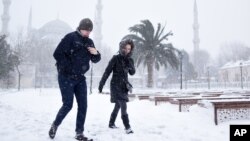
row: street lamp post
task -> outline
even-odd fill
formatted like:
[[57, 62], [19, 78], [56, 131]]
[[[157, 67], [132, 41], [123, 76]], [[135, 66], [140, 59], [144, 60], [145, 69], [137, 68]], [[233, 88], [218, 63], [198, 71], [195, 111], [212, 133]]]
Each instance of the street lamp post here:
[[208, 89], [210, 89], [210, 78], [209, 69], [209, 65], [207, 68], [207, 77], [208, 85]]
[[180, 61], [180, 89], [182, 89], [183, 88], [182, 83], [182, 78], [183, 80], [182, 75], [182, 63], [183, 55], [181, 51], [179, 52], [177, 53], [179, 53]]
[[242, 70], [242, 61], [240, 64], [240, 68], [241, 80], [241, 89], [243, 89], [243, 83]]
[[91, 61], [91, 68], [90, 81], [90, 94], [92, 94], [92, 90], [93, 82], [93, 63]]

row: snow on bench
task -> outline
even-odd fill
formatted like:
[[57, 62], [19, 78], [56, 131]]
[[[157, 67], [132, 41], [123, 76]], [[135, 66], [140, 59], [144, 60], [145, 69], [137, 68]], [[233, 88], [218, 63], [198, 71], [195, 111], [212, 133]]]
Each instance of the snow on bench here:
[[178, 95], [180, 96], [176, 95], [177, 96], [155, 96], [154, 99], [155, 105], [156, 107], [159, 102], [163, 103], [170, 102], [171, 99], [176, 98], [186, 98], [195, 97], [193, 96], [188, 96]]
[[220, 100], [235, 99], [249, 99], [250, 97], [244, 96], [232, 96], [228, 97], [222, 96], [224, 97], [203, 97], [187, 98], [175, 98], [171, 100], [170, 99], [170, 103], [174, 104], [178, 104], [179, 106], [179, 112], [187, 112], [189, 111], [189, 107], [193, 105], [198, 103], [199, 100]]
[[203, 93], [199, 92], [193, 92], [191, 93], [186, 93], [186, 95], [176, 95], [160, 96], [155, 96], [154, 98], [155, 104], [157, 107], [158, 103], [162, 103], [171, 102], [173, 104], [180, 104], [177, 102], [172, 100], [175, 98], [195, 98], [193, 97], [201, 95], [199, 96], [203, 97], [214, 97], [221, 96], [222, 94], [222, 92], [201, 92]]
[[215, 100], [209, 101], [213, 104], [214, 110], [214, 120], [216, 126], [217, 124], [223, 122], [233, 120], [250, 119], [250, 99], [233, 99], [229, 100]]
[[149, 99], [149, 95], [137, 95], [138, 99], [141, 100], [148, 100]]
[[153, 94], [135, 94], [138, 99], [141, 100], [150, 100], [150, 97], [161, 96], [163, 96], [163, 94], [155, 93]]

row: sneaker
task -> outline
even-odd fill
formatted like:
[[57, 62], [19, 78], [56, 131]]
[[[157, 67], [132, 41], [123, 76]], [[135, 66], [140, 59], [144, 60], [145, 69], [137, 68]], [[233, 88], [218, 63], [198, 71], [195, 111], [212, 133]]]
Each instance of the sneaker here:
[[83, 133], [76, 133], [75, 139], [77, 140], [84, 141], [86, 140], [87, 141], [87, 137], [84, 136]]
[[51, 139], [55, 139], [54, 138], [56, 134], [57, 128], [57, 125], [56, 127], [53, 123], [49, 131], [49, 136]]
[[118, 128], [114, 123], [113, 125], [109, 125], [109, 128], [114, 129]]
[[127, 134], [131, 134], [134, 133], [132, 129], [130, 128], [126, 129], [125, 130]]

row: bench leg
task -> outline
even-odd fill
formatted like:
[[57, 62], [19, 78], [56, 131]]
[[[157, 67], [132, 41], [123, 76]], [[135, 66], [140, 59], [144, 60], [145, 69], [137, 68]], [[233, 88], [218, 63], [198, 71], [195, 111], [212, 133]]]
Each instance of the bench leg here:
[[217, 108], [215, 106], [214, 111], [214, 119], [215, 125], [218, 125], [218, 119]]
[[179, 112], [181, 112], [181, 103], [179, 103]]

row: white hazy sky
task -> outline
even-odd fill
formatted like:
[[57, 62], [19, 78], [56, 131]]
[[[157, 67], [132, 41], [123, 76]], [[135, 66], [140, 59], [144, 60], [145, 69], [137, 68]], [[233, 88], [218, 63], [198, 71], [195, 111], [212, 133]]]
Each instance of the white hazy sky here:
[[[193, 21], [193, 12], [194, 0], [102, 0], [103, 8], [103, 35], [104, 37], [103, 42], [113, 48], [117, 48], [119, 42], [123, 36], [129, 33], [127, 28], [141, 22], [139, 20], [148, 19], [156, 26], [159, 23], [166, 24], [166, 32], [170, 30], [175, 34], [168, 40], [173, 43], [175, 47], [191, 52], [193, 48], [193, 31], [192, 27]], [[241, 42], [249, 46], [250, 46], [250, 0], [197, 0], [199, 15], [198, 15], [200, 27], [200, 48], [208, 51], [213, 56], [215, 56], [221, 44], [228, 42]], [[12, 0], [10, 11], [11, 20], [9, 28], [10, 32], [15, 32], [22, 28], [26, 29], [30, 7], [32, 6], [33, 12], [33, 28], [39, 28], [46, 23], [57, 18], [59, 14], [59, 19], [67, 22], [74, 30], [82, 18], [87, 17], [94, 18], [95, 6], [98, 0]], [[3, 5], [1, 1], [0, 6], [0, 13], [2, 16], [3, 10]], [[2, 21], [0, 21], [1, 26]]]

